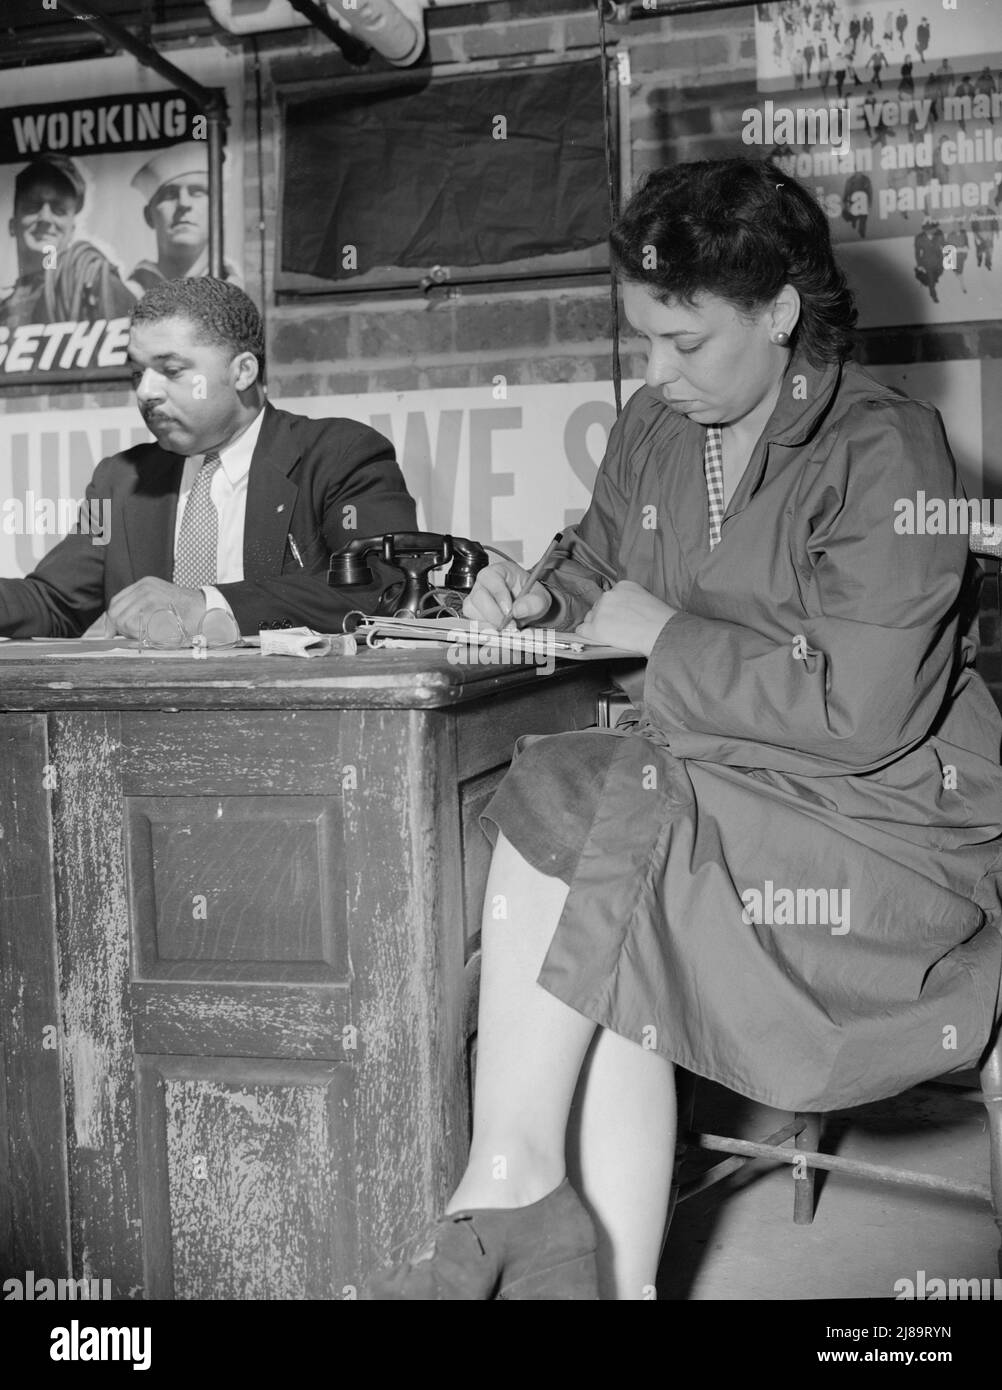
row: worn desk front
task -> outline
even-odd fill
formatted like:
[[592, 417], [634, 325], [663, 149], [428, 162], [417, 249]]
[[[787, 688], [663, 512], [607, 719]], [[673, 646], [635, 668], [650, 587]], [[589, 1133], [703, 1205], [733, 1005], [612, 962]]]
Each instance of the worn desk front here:
[[594, 664], [563, 665], [548, 677], [530, 667], [454, 666], [439, 653], [363, 651], [355, 658], [174, 657], [44, 659], [22, 643], [0, 661], [0, 1270], [2, 1275], [110, 1280], [113, 1298], [257, 1299], [353, 1298], [371, 1267], [442, 1205], [463, 1164], [469, 1123], [463, 1019], [466, 964], [476, 947], [490, 849], [477, 818], [509, 763], [516, 735], [588, 727], [608, 672]]

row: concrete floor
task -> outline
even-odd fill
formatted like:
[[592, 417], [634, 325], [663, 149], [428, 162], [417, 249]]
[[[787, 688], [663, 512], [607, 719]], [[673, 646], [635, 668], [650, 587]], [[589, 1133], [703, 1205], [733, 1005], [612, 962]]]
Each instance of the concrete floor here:
[[[793, 1224], [793, 1180], [790, 1166], [770, 1167], [753, 1161], [738, 1173], [677, 1207], [659, 1275], [659, 1300], [786, 1300], [895, 1298], [894, 1283], [924, 1270], [927, 1277], [997, 1279], [998, 1234], [989, 1207], [972, 1201], [831, 1174], [818, 1174], [816, 1216], [810, 1227]], [[983, 1106], [932, 1091], [914, 1091], [903, 1097], [828, 1116], [822, 1134], [821, 1151], [939, 1174], [979, 1185], [988, 1184], [988, 1147]], [[697, 1130], [762, 1140], [790, 1118], [701, 1081], [697, 1097]]]

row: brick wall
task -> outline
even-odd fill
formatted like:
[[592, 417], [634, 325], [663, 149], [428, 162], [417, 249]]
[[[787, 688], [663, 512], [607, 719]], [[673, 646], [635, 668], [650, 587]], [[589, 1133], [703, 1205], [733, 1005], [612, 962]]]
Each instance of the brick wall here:
[[[247, 44], [246, 103], [244, 116], [246, 216], [244, 258], [247, 287], [266, 306], [272, 383], [283, 395], [477, 384], [501, 370], [513, 383], [608, 379], [611, 373], [609, 295], [605, 287], [464, 294], [454, 301], [399, 300], [348, 305], [332, 301], [273, 303], [279, 160], [270, 133], [278, 129], [275, 79], [352, 75], [329, 41], [314, 30], [295, 30], [286, 35], [259, 35], [256, 55]], [[633, 77], [630, 96], [634, 176], [662, 163], [698, 156], [748, 152], [733, 135], [736, 112], [756, 100], [752, 8], [609, 25], [609, 39], [629, 49]], [[570, 52], [597, 48], [598, 26], [590, 0], [528, 0], [527, 4], [501, 3], [485, 8], [428, 12], [430, 58], [438, 64], [461, 64], [467, 59]], [[966, 357], [1002, 360], [1002, 325], [991, 322], [862, 332], [860, 357], [863, 361], [904, 363]], [[0, 396], [0, 410], [22, 410], [29, 399], [40, 409], [126, 403], [130, 395], [119, 388], [94, 389], [33, 387]], [[626, 335], [621, 347], [624, 376], [642, 374], [641, 344]], [[258, 157], [255, 67], [261, 83], [263, 144]], [[165, 51], [182, 63], [185, 45], [172, 44]], [[458, 26], [449, 17], [457, 13], [468, 21]], [[537, 17], [514, 17], [528, 7]]]
[[[273, 152], [268, 152], [263, 193], [252, 166], [247, 171], [248, 231], [259, 226], [258, 206], [264, 201], [264, 268], [257, 243], [247, 258], [249, 284], [269, 302], [270, 375], [274, 390], [286, 395], [413, 389], [487, 384], [500, 372], [511, 384], [606, 380], [612, 375], [608, 287], [467, 293], [453, 299], [415, 297], [350, 305], [333, 300], [272, 304], [278, 196]], [[462, 65], [467, 60], [597, 50], [599, 24], [587, 5], [577, 5], [577, 13], [450, 27], [448, 12], [430, 15], [429, 52], [434, 63]], [[296, 78], [346, 75], [349, 71], [320, 36], [307, 36], [294, 54], [285, 46], [260, 46], [261, 80], [268, 120], [275, 118], [275, 83]], [[254, 114], [248, 113], [247, 140], [253, 140]]]
[[[453, 302], [398, 301], [388, 304], [289, 303], [269, 308], [274, 382], [301, 391], [327, 392], [343, 379], [343, 389], [402, 389], [482, 382], [486, 366], [517, 351], [510, 378], [514, 381], [586, 380], [610, 376], [610, 315], [606, 288], [467, 294]], [[736, 136], [737, 113], [757, 100], [752, 9], [740, 9], [609, 25], [609, 39], [629, 49], [632, 75], [630, 102], [634, 177], [665, 162], [748, 153]], [[582, 2], [577, 13], [448, 28], [448, 10], [431, 16], [430, 55], [436, 63], [462, 63], [464, 59], [569, 52], [598, 46], [598, 24], [590, 6]], [[961, 358], [1002, 358], [1002, 325], [989, 322], [862, 332], [859, 359], [870, 363], [903, 363]], [[320, 35], [304, 34], [295, 45], [260, 43], [266, 130], [277, 124], [273, 78], [349, 73]], [[278, 166], [273, 148], [264, 152], [264, 271], [259, 251], [258, 210], [261, 188], [252, 160], [248, 160], [247, 282], [272, 300]], [[643, 361], [640, 343], [625, 336], [621, 348], [625, 376], [640, 375]], [[255, 142], [255, 112], [248, 106], [246, 137], [249, 151]], [[314, 347], [319, 342], [334, 349], [319, 366]]]
[[[279, 161], [270, 133], [278, 129], [275, 80], [352, 74], [329, 41], [314, 30], [295, 30], [286, 35], [259, 35], [256, 55], [248, 43], [244, 123], [246, 216], [244, 258], [247, 287], [266, 306], [272, 385], [284, 395], [478, 384], [500, 371], [515, 383], [607, 379], [611, 375], [610, 298], [604, 286], [465, 294], [452, 301], [416, 299], [348, 305], [332, 300], [273, 303]], [[756, 100], [752, 8], [609, 25], [609, 39], [629, 49], [632, 73], [630, 98], [634, 176], [662, 163], [698, 156], [748, 152], [734, 136], [736, 112]], [[469, 59], [595, 50], [599, 27], [589, 0], [530, 0], [529, 4], [499, 3], [486, 9], [429, 11], [429, 51], [436, 64], [460, 64]], [[904, 363], [966, 357], [1002, 360], [1002, 325], [990, 323], [864, 331], [859, 355], [863, 361]], [[0, 395], [0, 410], [21, 410], [30, 399], [38, 409], [127, 403], [130, 395], [117, 387], [92, 390], [69, 386], [57, 390], [41, 387]], [[620, 346], [625, 377], [642, 374], [642, 344], [626, 335]], [[264, 141], [258, 157], [255, 75], [260, 76]], [[183, 63], [184, 45], [168, 45], [167, 55]], [[514, 16], [527, 7], [538, 14], [521, 20]], [[449, 17], [458, 13], [468, 21], [458, 26]]]
[[[285, 396], [481, 385], [500, 372], [513, 384], [610, 379], [611, 373], [611, 312], [606, 287], [461, 295], [456, 300], [416, 300], [347, 305], [332, 301], [273, 304], [277, 188], [274, 151], [265, 154], [263, 267], [258, 249], [260, 184], [248, 160], [248, 281], [268, 302], [272, 389]], [[734, 133], [740, 127], [739, 112], [757, 101], [752, 9], [652, 18], [609, 27], [609, 39], [629, 49], [631, 149], [634, 176], [667, 162], [748, 153]], [[449, 64], [471, 59], [595, 49], [599, 25], [590, 5], [580, 11], [527, 19], [449, 27], [447, 13], [433, 18], [429, 47], [433, 62]], [[1002, 328], [992, 323], [863, 331], [858, 356], [866, 363], [905, 363], [962, 358], [1002, 358]], [[266, 127], [277, 120], [273, 82], [296, 76], [348, 73], [323, 40], [314, 34], [291, 52], [287, 46], [260, 47], [260, 63]], [[1002, 662], [998, 657], [999, 623], [996, 608], [986, 604], [982, 617], [982, 668], [1002, 704]], [[644, 351], [628, 329], [621, 343], [622, 371], [626, 378], [643, 376]], [[248, 111], [248, 150], [255, 140], [255, 115]]]
[[[611, 317], [608, 288], [595, 286], [563, 290], [532, 290], [482, 294], [464, 293], [454, 301], [398, 300], [388, 304], [286, 303], [270, 308], [271, 375], [275, 389], [287, 395], [483, 384], [500, 372], [512, 383], [606, 380], [611, 376]], [[745, 92], [754, 94], [754, 47], [749, 9], [726, 14], [650, 19], [608, 28], [608, 38], [629, 47], [634, 80], [630, 96], [635, 172], [688, 155], [685, 113], [695, 90], [704, 105], [727, 83], [730, 102], [746, 105]], [[575, 12], [518, 20], [448, 27], [448, 11], [431, 17], [430, 56], [436, 63], [598, 49], [598, 22], [591, 5], [582, 3]], [[261, 47], [261, 78], [268, 121], [275, 119], [274, 82], [297, 77], [347, 74], [348, 69], [317, 36], [307, 36], [294, 54], [287, 46]], [[264, 188], [264, 271], [256, 243], [248, 282], [271, 301], [277, 212], [274, 155], [268, 152]], [[621, 349], [624, 376], [643, 375], [641, 343], [627, 337]], [[247, 187], [249, 226], [257, 227], [261, 186], [251, 168]], [[336, 348], [318, 363], [317, 342]], [[248, 113], [247, 144], [254, 139], [254, 114]]]

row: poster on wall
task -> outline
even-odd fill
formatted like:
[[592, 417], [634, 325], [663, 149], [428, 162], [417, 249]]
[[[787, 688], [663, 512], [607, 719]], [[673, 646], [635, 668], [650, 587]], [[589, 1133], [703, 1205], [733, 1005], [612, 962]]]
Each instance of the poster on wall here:
[[[134, 301], [159, 280], [208, 273], [208, 144], [205, 118], [190, 98], [127, 56], [5, 72], [0, 109], [0, 386], [124, 376], [128, 317]], [[238, 133], [242, 102], [240, 61], [223, 52], [183, 54], [178, 65], [204, 86], [224, 90], [234, 121], [227, 129], [224, 165], [224, 234], [227, 248], [242, 246], [242, 143]], [[240, 284], [240, 264], [226, 256], [225, 275]]]
[[[588, 503], [615, 416], [611, 382], [538, 385], [514, 388], [500, 401], [491, 387], [285, 398], [270, 394], [276, 405], [313, 418], [341, 416], [371, 425], [392, 440], [417, 507], [419, 528], [468, 536], [499, 545], [519, 561], [532, 562], [558, 529], [580, 519]], [[0, 574], [20, 577], [32, 571], [41, 557], [75, 526], [88, 481], [101, 457], [151, 439], [135, 405], [48, 413], [0, 413]], [[623, 383], [626, 397], [641, 383]]]
[[[520, 563], [529, 565], [542, 553], [556, 531], [579, 521], [588, 504], [615, 415], [611, 382], [526, 385], [510, 389], [503, 400], [489, 386], [349, 395], [275, 398], [275, 404], [313, 418], [344, 416], [372, 426], [392, 440], [417, 507], [419, 528], [467, 536], [498, 546]], [[61, 410], [56, 414], [0, 413], [0, 574], [22, 577], [75, 525], [87, 484], [100, 458], [150, 438], [135, 407]], [[1002, 468], [991, 445], [1002, 424], [1002, 362], [966, 360], [875, 368], [885, 382], [937, 405], [943, 415], [968, 495], [972, 498], [1002, 497]], [[624, 400], [641, 384], [623, 381]], [[91, 514], [92, 534], [104, 524]]]
[[782, 169], [812, 190], [827, 213], [833, 236], [858, 298], [861, 327], [996, 318], [1002, 305], [999, 259], [1002, 218], [1002, 7], [994, 0], [951, 0], [953, 7], [924, 0], [875, 5], [865, 0], [781, 0], [755, 6], [756, 61], [759, 102], [742, 113], [741, 142], [771, 155]]

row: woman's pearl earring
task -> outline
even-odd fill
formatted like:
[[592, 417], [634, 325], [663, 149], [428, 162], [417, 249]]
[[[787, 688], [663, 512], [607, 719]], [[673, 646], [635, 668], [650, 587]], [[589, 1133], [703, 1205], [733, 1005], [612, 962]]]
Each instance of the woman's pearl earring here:
[[784, 347], [789, 345], [790, 341], [790, 335], [782, 330], [772, 335], [771, 341], [775, 344]]

